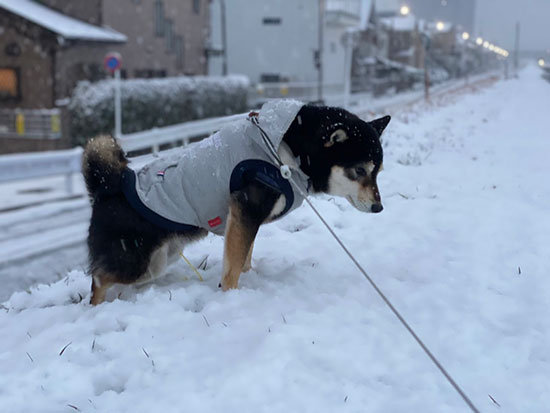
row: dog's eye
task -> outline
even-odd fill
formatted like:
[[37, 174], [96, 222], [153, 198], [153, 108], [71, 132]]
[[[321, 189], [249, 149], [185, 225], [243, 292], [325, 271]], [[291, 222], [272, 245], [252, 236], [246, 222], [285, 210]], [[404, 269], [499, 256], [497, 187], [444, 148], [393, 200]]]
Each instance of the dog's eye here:
[[362, 167], [356, 167], [355, 169], [355, 173], [359, 176], [366, 176], [367, 174], [366, 170]]

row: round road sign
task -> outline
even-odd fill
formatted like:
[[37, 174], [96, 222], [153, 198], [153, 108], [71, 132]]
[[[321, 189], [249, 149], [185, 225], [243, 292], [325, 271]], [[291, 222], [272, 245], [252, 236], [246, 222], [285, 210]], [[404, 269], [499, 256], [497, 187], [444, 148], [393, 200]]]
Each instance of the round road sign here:
[[119, 69], [121, 69], [120, 68], [122, 64], [122, 59], [120, 54], [115, 52], [111, 52], [106, 55], [104, 59], [104, 66], [106, 70], [112, 73]]

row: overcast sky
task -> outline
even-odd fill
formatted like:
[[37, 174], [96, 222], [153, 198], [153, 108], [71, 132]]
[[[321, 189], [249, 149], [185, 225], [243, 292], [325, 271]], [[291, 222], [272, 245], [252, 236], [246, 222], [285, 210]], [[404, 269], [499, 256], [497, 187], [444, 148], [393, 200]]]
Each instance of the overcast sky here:
[[515, 24], [519, 19], [521, 26], [521, 40], [520, 45], [523, 50], [543, 50], [550, 49], [550, 0], [477, 0], [476, 29], [485, 38], [510, 50], [514, 48]]
[[[550, 49], [550, 0], [476, 0], [477, 4], [476, 17], [476, 31], [475, 36], [479, 35], [500, 46], [510, 50], [514, 48], [515, 30], [515, 24], [519, 19], [521, 26], [521, 40], [520, 45], [523, 50], [543, 50]], [[378, 10], [397, 10], [402, 4], [407, 4], [407, 0], [375, 0]], [[460, 2], [460, 0], [447, 0], [448, 2], [455, 1]]]

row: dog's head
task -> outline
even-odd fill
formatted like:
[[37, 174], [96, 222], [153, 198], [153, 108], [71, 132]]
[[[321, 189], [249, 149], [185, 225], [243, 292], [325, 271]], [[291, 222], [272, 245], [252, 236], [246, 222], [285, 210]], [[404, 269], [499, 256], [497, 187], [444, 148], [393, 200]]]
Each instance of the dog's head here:
[[356, 116], [344, 110], [335, 108], [326, 108], [316, 132], [316, 139], [320, 153], [315, 166], [316, 172], [313, 178], [314, 189], [334, 195], [344, 197], [357, 209], [364, 212], [381, 212], [383, 208], [377, 184], [377, 175], [382, 169], [383, 154], [380, 136], [388, 124], [391, 118], [386, 116], [367, 123]]

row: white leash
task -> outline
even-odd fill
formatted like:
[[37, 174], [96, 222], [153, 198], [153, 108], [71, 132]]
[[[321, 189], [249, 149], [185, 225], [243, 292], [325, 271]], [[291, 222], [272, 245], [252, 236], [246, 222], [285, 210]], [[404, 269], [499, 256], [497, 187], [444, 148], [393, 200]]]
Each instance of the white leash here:
[[289, 166], [284, 164], [281, 160], [269, 137], [260, 125], [256, 116], [248, 116], [252, 123], [258, 127], [263, 140], [275, 161], [280, 166], [281, 175], [292, 183], [297, 190], [324, 225], [348, 256], [371, 285], [397, 318], [412, 336], [422, 349], [468, 406], [473, 413], [481, 413], [470, 399], [423, 342], [406, 321], [360, 264], [325, 220], [307, 197], [308, 195], [296, 182], [293, 177]]

